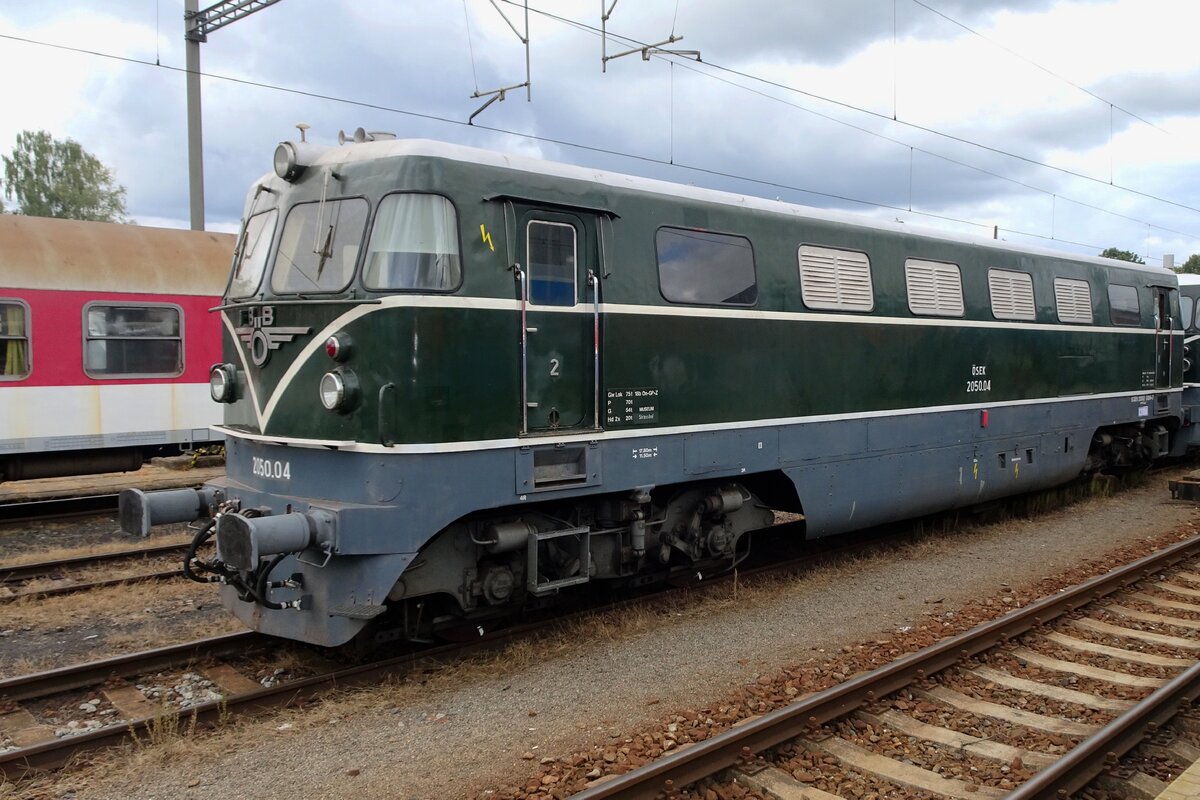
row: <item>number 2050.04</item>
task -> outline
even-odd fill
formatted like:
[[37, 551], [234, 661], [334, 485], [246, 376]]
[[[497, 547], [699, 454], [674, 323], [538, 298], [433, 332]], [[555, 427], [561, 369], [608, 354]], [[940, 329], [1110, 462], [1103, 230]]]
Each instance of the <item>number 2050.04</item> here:
[[290, 463], [286, 461], [270, 460], [257, 457], [253, 457], [252, 466], [252, 471], [255, 476], [261, 477], [290, 480]]

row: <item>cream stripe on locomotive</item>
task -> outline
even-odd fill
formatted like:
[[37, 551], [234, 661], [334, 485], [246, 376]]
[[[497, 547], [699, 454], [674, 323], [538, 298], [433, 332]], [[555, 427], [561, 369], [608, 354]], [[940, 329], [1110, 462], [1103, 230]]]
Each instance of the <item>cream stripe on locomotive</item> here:
[[[807, 322], [969, 328], [992, 328], [1089, 333], [1154, 335], [1160, 332], [1147, 328], [1051, 324], [935, 318], [917, 318], [801, 312], [780, 312], [732, 309], [615, 304], [600, 303], [600, 314], [679, 316]], [[376, 310], [399, 307], [430, 308], [452, 308], [520, 312], [521, 301], [493, 298], [416, 295], [398, 295], [381, 298], [376, 302], [359, 305], [334, 320], [308, 342], [289, 366], [264, 407], [260, 404], [252, 381], [247, 381], [259, 429], [264, 429], [278, 402], [305, 361], [324, 344], [328, 337], [352, 322]], [[538, 312], [586, 314], [594, 313], [593, 306], [582, 304], [570, 308], [538, 306]], [[229, 307], [222, 307], [222, 320], [232, 339], [237, 343], [238, 337], [228, 313]], [[248, 373], [249, 368], [243, 346], [238, 345], [237, 350], [242, 369]]]
[[309, 439], [253, 434], [219, 425], [213, 428], [230, 436], [253, 441], [319, 448], [330, 448], [359, 453], [424, 454], [460, 452], [525, 446], [534, 441], [540, 445], [561, 444], [639, 438], [692, 433], [841, 421], [1000, 408], [1125, 398], [1149, 400], [1152, 396], [1182, 393], [1182, 387], [1163, 390], [1147, 390], [1062, 397], [1052, 397], [982, 403], [959, 404], [838, 414], [817, 415], [666, 427], [650, 427], [620, 430], [592, 431], [559, 437], [539, 436], [534, 440], [522, 438], [415, 444], [378, 445], [346, 440]]

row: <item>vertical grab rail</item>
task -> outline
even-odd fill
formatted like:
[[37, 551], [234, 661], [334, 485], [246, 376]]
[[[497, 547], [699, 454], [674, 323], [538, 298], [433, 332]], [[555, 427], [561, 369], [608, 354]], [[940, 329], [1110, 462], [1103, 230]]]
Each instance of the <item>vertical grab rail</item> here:
[[518, 263], [514, 262], [511, 268], [518, 283], [520, 300], [521, 352], [521, 435], [526, 435], [528, 431], [528, 398], [527, 375], [527, 359], [528, 337], [527, 314], [528, 293], [524, 271]]
[[593, 270], [588, 269], [588, 285], [592, 288], [593, 300], [593, 336], [594, 370], [593, 378], [594, 394], [593, 400], [594, 420], [593, 428], [599, 431], [600, 367], [600, 336], [599, 323], [600, 301], [600, 285], [598, 277]]
[[[387, 434], [391, 431], [385, 428], [385, 400], [393, 396], [396, 388], [395, 383], [389, 382], [380, 387], [378, 394], [378, 406], [377, 413], [378, 431], [380, 444], [386, 447], [393, 447], [395, 443], [394, 439]], [[390, 419], [394, 419], [394, 414], [387, 415]]]

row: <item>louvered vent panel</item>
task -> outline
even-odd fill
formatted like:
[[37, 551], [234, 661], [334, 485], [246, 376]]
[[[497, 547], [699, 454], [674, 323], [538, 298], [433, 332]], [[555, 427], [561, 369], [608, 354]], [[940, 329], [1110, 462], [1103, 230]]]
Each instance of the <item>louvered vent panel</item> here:
[[916, 314], [943, 316], [963, 316], [964, 308], [960, 274], [957, 265], [939, 262], [933, 262], [911, 259], [906, 261], [905, 268], [909, 305], [911, 311]]
[[989, 287], [993, 314], [997, 319], [1024, 320], [1032, 321], [1036, 319], [1036, 314], [1031, 276], [1027, 273], [1004, 270], [991, 269], [988, 274]]
[[869, 261], [864, 253], [803, 245], [799, 250], [802, 298], [806, 306], [813, 309], [852, 311], [870, 311], [873, 307], [873, 294]]
[[1074, 280], [1061, 278], [1055, 278], [1054, 283], [1055, 297], [1059, 320], [1063, 322], [1089, 324], [1093, 323], [1093, 317], [1089, 283], [1085, 281]]

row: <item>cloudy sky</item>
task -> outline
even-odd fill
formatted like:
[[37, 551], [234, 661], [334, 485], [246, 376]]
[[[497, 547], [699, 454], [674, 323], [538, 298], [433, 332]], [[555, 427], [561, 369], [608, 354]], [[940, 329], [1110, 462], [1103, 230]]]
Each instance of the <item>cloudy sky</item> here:
[[[383, 130], [735, 191], [981, 236], [992, 236], [1091, 254], [1111, 245], [1139, 253], [1150, 263], [1200, 252], [1200, 50], [1194, 46], [1200, 3], [1184, 0], [618, 0], [607, 24], [609, 54], [683, 35], [673, 48], [701, 51], [701, 62], [680, 56], [620, 57], [601, 72], [600, 4], [593, 0], [528, 0], [532, 101], [516, 90], [465, 124], [483, 101], [470, 95], [525, 81], [525, 49], [508, 23], [525, 32], [524, 8], [503, 0], [478, 0], [285, 0], [212, 34], [202, 49], [206, 214], [209, 229], [233, 230], [250, 182], [270, 168], [274, 145], [296, 135], [295, 122], [309, 123], [309, 141], [336, 145], [338, 129]], [[128, 191], [129, 212], [139, 223], [187, 227], [188, 211], [182, 0], [105, 0], [32, 3], [0, 0], [0, 152], [9, 152], [20, 129], [43, 130], [76, 140], [110, 166]]]

